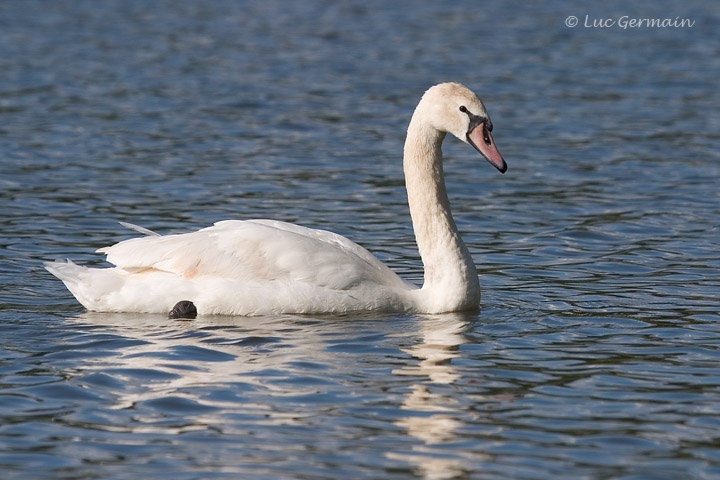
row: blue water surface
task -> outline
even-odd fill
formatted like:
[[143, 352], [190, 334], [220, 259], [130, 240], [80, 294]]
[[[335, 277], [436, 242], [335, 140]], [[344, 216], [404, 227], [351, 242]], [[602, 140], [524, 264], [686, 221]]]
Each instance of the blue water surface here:
[[[283, 1], [25, 1], [0, 2], [0, 469], [3, 479], [579, 479], [720, 479], [720, 92], [720, 10], [715, 2], [609, 1], [594, 4], [481, 2]], [[42, 261], [70, 258], [80, 264], [107, 266], [94, 250], [134, 235], [116, 222], [132, 222], [162, 233], [191, 231], [224, 219], [272, 218], [335, 231], [361, 243], [408, 280], [422, 282], [422, 272], [407, 209], [402, 172], [402, 144], [411, 112], [426, 87], [449, 80], [462, 82], [481, 95], [495, 124], [494, 137], [510, 168], [502, 176], [464, 144], [449, 138], [444, 147], [446, 179], [455, 217], [477, 264], [484, 295], [480, 312], [434, 316], [373, 314], [344, 316], [201, 317], [192, 321], [170, 320], [160, 315], [86, 313], [59, 281], [42, 269]], [[689, 19], [693, 25], [622, 28], [621, 18]]]

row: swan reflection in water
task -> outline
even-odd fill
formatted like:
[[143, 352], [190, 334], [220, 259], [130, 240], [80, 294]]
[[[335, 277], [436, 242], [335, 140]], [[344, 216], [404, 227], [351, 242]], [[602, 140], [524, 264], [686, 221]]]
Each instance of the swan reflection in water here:
[[410, 386], [411, 390], [400, 408], [414, 413], [395, 422], [397, 426], [404, 428], [408, 434], [422, 442], [407, 453], [388, 452], [388, 458], [405, 460], [417, 466], [420, 474], [427, 479], [443, 479], [462, 478], [465, 473], [467, 462], [480, 460], [481, 452], [471, 458], [452, 455], [452, 451], [442, 451], [439, 447], [457, 440], [457, 431], [465, 426], [464, 421], [468, 413], [466, 405], [462, 405], [453, 392], [442, 387], [452, 385], [461, 380], [461, 376], [452, 362], [459, 354], [459, 347], [467, 342], [466, 332], [470, 316], [452, 313], [440, 315], [418, 317], [421, 341], [404, 351], [419, 361], [416, 366], [408, 366], [392, 371], [397, 375], [415, 377], [418, 381]]
[[[99, 336], [109, 336], [104, 356], [86, 358], [73, 374], [81, 384], [96, 373], [109, 378], [102, 385], [111, 410], [132, 412], [132, 419], [120, 425], [95, 425], [100, 429], [137, 433], [172, 434], [209, 429], [245, 438], [252, 430], [279, 427], [327, 428], [328, 413], [361, 407], [372, 409], [372, 403], [361, 404], [367, 393], [383, 408], [394, 399], [393, 394], [377, 401], [378, 386], [409, 384], [409, 389], [400, 407], [407, 415], [391, 415], [383, 419], [401, 429], [413, 439], [411, 450], [401, 448], [389, 450], [384, 458], [412, 465], [425, 479], [461, 478], [469, 463], [482, 461], [484, 453], [452, 448], [462, 430], [478, 415], [475, 403], [490, 399], [466, 396], [467, 381], [452, 361], [462, 356], [460, 346], [469, 341], [466, 332], [475, 315], [449, 314], [410, 317], [401, 320], [378, 317], [339, 320], [286, 316], [242, 318], [236, 317], [202, 317], [189, 321], [171, 320], [159, 315], [86, 313], [72, 319], [84, 326], [94, 345]], [[398, 347], [410, 356], [404, 366], [379, 379], [372, 373], [398, 359]], [[364, 431], [362, 414], [351, 430]], [[412, 327], [397, 333], [399, 320]], [[290, 448], [301, 451], [308, 446], [300, 442]], [[244, 420], [239, 423], [231, 420], [239, 415]]]
[[[286, 384], [272, 382], [281, 371], [284, 377], [292, 376], [293, 371], [288, 364], [310, 360], [322, 363], [324, 344], [317, 336], [303, 331], [314, 328], [307, 318], [294, 322], [292, 316], [276, 316], [245, 318], [220, 316], [200, 317], [194, 320], [174, 320], [161, 315], [86, 312], [75, 318], [84, 325], [108, 327], [103, 332], [124, 337], [130, 344], [124, 345], [110, 356], [100, 358], [84, 368], [117, 377], [124, 385], [123, 390], [115, 392], [117, 399], [112, 408], [119, 409], [131, 408], [138, 404], [172, 396], [192, 402], [200, 407], [206, 406], [222, 415], [222, 408], [258, 413], [287, 419], [293, 416], [270, 414], [267, 401], [240, 401], [231, 394], [225, 400], [208, 394], [209, 389], [233, 387], [256, 393], [247, 398], [263, 397], [257, 391], [267, 395], [299, 396], [317, 393], [317, 386], [296, 382], [289, 391]], [[218, 423], [218, 418], [205, 418], [202, 414], [191, 419], [197, 424]], [[272, 345], [282, 343], [281, 355]], [[140, 382], [133, 381], [134, 376], [144, 377]]]

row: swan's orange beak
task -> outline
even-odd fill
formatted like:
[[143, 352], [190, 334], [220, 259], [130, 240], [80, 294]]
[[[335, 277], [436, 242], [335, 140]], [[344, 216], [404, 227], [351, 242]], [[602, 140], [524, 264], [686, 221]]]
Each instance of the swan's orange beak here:
[[491, 133], [488, 129], [485, 122], [481, 122], [477, 126], [467, 133], [467, 138], [470, 144], [477, 150], [494, 166], [502, 173], [505, 173], [507, 169], [507, 165], [503, 158], [497, 149]]

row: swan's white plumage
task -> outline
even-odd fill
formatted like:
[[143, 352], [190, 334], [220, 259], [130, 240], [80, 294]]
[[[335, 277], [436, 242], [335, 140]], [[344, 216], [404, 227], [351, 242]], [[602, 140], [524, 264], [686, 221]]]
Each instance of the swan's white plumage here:
[[409, 308], [401, 293], [412, 288], [365, 249], [341, 236], [327, 231], [312, 229], [273, 220], [227, 220], [193, 233], [133, 238], [99, 250], [117, 267], [110, 269], [89, 269], [70, 263], [49, 263], [48, 269], [64, 281], [73, 294], [90, 310], [115, 311], [168, 312], [180, 299], [192, 299], [199, 311], [205, 314], [261, 314], [285, 311], [301, 313], [364, 311], [369, 310], [401, 310]]
[[[338, 234], [271, 220], [227, 220], [190, 234], [158, 235], [141, 227], [125, 225], [149, 236], [130, 239], [99, 250], [115, 268], [91, 269], [66, 261], [45, 264], [48, 270], [63, 281], [76, 298], [88, 309], [97, 311], [166, 313], [180, 300], [192, 300], [200, 314], [337, 313], [368, 310], [438, 312], [452, 311], [477, 307], [479, 300], [479, 286], [474, 265], [453, 221], [442, 175], [441, 143], [447, 131], [466, 142], [472, 128], [466, 109], [489, 122], [483, 105], [471, 91], [458, 84], [441, 84], [428, 90], [419, 104], [408, 128], [404, 164], [409, 203], [419, 249], [425, 265], [425, 281], [422, 290], [405, 282], [364, 248]], [[478, 149], [482, 153], [489, 148], [502, 160], [492, 142]]]

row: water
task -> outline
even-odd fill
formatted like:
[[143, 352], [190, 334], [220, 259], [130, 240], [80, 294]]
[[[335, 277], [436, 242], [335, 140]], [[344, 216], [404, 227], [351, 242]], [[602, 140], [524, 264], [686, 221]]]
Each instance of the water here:
[[[505, 3], [267, 2], [5, 2], [0, 5], [0, 351], [0, 470], [3, 478], [347, 479], [657, 479], [720, 478], [720, 165], [719, 144], [720, 12], [714, 2], [608, 2], [590, 7], [567, 7], [556, 1], [519, 8]], [[479, 313], [435, 316], [412, 315], [167, 319], [162, 316], [87, 314], [58, 281], [41, 268], [41, 261], [70, 257], [78, 263], [102, 265], [95, 249], [133, 235], [115, 222], [128, 221], [162, 232], [190, 231], [226, 218], [273, 218], [334, 230], [363, 244], [405, 277], [420, 282], [422, 274], [407, 213], [400, 158], [408, 117], [424, 89], [445, 79], [463, 82], [482, 95], [496, 127], [494, 135], [510, 169], [503, 177], [466, 146], [451, 140], [445, 145], [447, 182], [457, 221], [476, 260], [484, 293]], [[691, 18], [693, 28], [635, 29], [583, 27], [588, 18], [650, 17]], [[581, 21], [574, 29], [564, 24], [571, 14]]]

